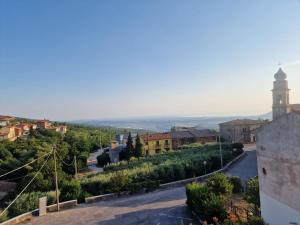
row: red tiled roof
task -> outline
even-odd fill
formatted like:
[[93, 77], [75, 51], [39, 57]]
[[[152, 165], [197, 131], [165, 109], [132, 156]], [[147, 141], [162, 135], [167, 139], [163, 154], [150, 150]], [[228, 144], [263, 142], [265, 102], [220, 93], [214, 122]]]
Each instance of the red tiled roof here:
[[162, 140], [171, 139], [171, 134], [169, 133], [153, 133], [155, 134], [142, 135], [141, 138], [145, 140], [143, 141], [151, 141]]
[[15, 119], [15, 117], [9, 116], [0, 116], [0, 121], [9, 121]]

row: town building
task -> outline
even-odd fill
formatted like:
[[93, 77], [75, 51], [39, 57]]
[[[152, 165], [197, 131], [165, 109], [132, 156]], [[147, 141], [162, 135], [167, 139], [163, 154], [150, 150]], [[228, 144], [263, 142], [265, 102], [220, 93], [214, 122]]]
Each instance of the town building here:
[[41, 120], [38, 120], [37, 123], [37, 128], [40, 129], [51, 129], [52, 127], [52, 125], [50, 121], [45, 119]]
[[209, 143], [216, 142], [218, 134], [217, 132], [213, 130], [205, 129], [199, 130], [193, 127], [174, 127], [171, 129], [172, 145], [173, 149], [176, 149], [184, 145], [195, 143], [199, 143], [204, 144]]
[[259, 177], [260, 189], [261, 208], [262, 216], [266, 222], [270, 225], [295, 224], [300, 224], [300, 142], [300, 112], [291, 112], [284, 115], [258, 130], [257, 148], [258, 172]]
[[143, 145], [143, 149], [146, 155], [151, 155], [160, 153], [164, 151], [168, 151], [172, 149], [172, 140], [171, 133], [152, 133], [154, 134], [149, 134], [141, 135], [141, 142]]
[[286, 114], [293, 111], [299, 111], [300, 109], [300, 104], [290, 104], [289, 98], [289, 94], [290, 90], [288, 87], [287, 75], [283, 72], [284, 71], [280, 68], [274, 76], [275, 80], [273, 83], [273, 91], [272, 89], [273, 95], [273, 120], [277, 119]]
[[300, 136], [300, 108], [296, 105], [289, 104], [289, 91], [286, 79], [286, 74], [280, 69], [275, 75], [275, 79], [273, 93], [273, 121], [257, 130], [257, 151], [258, 171], [260, 190], [261, 214], [266, 223], [270, 225], [278, 225], [291, 224], [295, 225], [300, 224]]
[[7, 140], [11, 141], [15, 141], [20, 134], [20, 130], [13, 126], [5, 126], [7, 127], [2, 127], [0, 130], [0, 141]]
[[11, 122], [16, 119], [14, 118], [16, 117], [8, 116], [0, 116], [0, 127], [3, 127], [11, 125]]
[[113, 140], [110, 145], [109, 152], [108, 152], [110, 159], [111, 163], [114, 163], [119, 162], [119, 158], [121, 151], [123, 151], [125, 149], [125, 145], [124, 144], [120, 144], [119, 141], [115, 140]]
[[269, 122], [265, 120], [240, 119], [230, 121], [219, 124], [221, 138], [223, 138], [226, 142], [235, 143], [239, 142], [242, 143], [252, 143], [256, 142], [256, 130], [267, 123]]

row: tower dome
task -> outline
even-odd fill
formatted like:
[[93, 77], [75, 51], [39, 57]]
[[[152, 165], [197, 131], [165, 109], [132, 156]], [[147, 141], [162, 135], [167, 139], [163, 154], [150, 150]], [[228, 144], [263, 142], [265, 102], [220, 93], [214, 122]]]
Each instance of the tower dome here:
[[275, 74], [274, 76], [276, 80], [285, 80], [287, 77], [286, 72], [285, 74], [281, 68], [279, 68], [279, 69]]

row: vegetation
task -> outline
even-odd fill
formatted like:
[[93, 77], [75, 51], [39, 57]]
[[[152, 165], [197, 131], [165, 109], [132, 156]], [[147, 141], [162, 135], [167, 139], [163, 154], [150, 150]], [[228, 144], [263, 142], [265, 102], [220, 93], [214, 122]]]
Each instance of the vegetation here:
[[245, 200], [254, 205], [254, 209], [256, 214], [258, 214], [260, 206], [259, 186], [259, 184], [258, 177], [256, 177], [251, 179], [247, 182], [247, 186], [245, 194]]
[[[172, 151], [147, 157], [143, 157], [139, 159], [133, 158], [130, 160], [112, 164], [104, 167], [105, 172], [100, 174], [94, 175], [83, 179], [81, 183], [82, 189], [87, 193], [94, 195], [104, 194], [106, 193], [115, 192], [119, 193], [125, 191], [132, 193], [151, 190], [157, 187], [161, 184], [202, 175], [206, 174], [203, 162], [207, 160], [206, 171], [211, 172], [220, 169], [220, 162], [219, 151], [217, 147], [212, 145], [213, 146], [205, 146], [198, 148], [179, 151]], [[223, 159], [225, 164], [232, 160], [235, 156], [231, 148], [228, 148], [223, 151]], [[222, 191], [229, 192], [233, 188], [229, 182], [227, 187], [222, 187], [226, 190], [219, 190]], [[214, 188], [212, 184], [210, 188]]]
[[232, 184], [233, 188], [233, 193], [235, 193], [235, 194], [243, 192], [243, 187], [241, 178], [237, 176], [234, 176], [229, 178], [229, 182]]
[[109, 154], [108, 154], [105, 152], [104, 152], [97, 157], [97, 163], [100, 167], [104, 167], [105, 166], [111, 162], [110, 159]]
[[219, 196], [223, 196], [226, 197], [231, 195], [232, 194], [233, 186], [225, 175], [221, 173], [216, 173], [216, 174], [207, 179], [206, 186], [208, 187], [209, 191]]
[[127, 161], [133, 157], [139, 158], [143, 156], [143, 146], [140, 139], [139, 135], [137, 135], [136, 139], [136, 143], [134, 147], [133, 140], [130, 132], [127, 139], [127, 141], [126, 146], [124, 150], [120, 152], [120, 157], [119, 155], [120, 160], [124, 160]]
[[40, 197], [42, 197], [47, 196], [48, 202], [49, 205], [54, 203], [55, 202], [54, 193], [52, 192], [47, 193], [43, 192], [31, 192], [29, 193], [25, 193], [20, 196], [14, 203], [9, 210], [9, 216], [12, 217], [31, 211], [38, 208], [38, 202]]
[[[7, 220], [8, 219], [7, 212], [5, 212], [0, 218], [0, 223], [1, 223]], [[0, 209], [0, 215], [1, 215], [3, 211]]]
[[215, 217], [222, 221], [226, 218], [227, 214], [225, 208], [225, 201], [232, 187], [227, 178], [224, 174], [218, 173], [211, 177], [209, 183], [205, 184], [196, 183], [188, 184], [186, 188], [187, 202], [188, 207], [196, 213], [201, 219], [209, 222], [213, 222], [213, 218]]
[[[24, 165], [40, 157], [40, 159], [29, 165], [19, 170], [1, 178], [1, 180], [9, 181], [18, 183], [16, 192], [9, 195], [0, 201], [0, 208], [5, 208], [27, 184], [36, 175], [34, 182], [28, 187], [23, 195], [13, 204], [8, 213], [10, 217], [36, 208], [38, 197], [43, 196], [55, 188], [54, 174], [54, 162], [53, 155], [44, 155], [51, 152], [55, 145], [57, 149], [57, 161], [58, 181], [60, 186], [67, 196], [77, 196], [75, 188], [81, 185], [77, 183], [75, 187], [73, 180], [69, 184], [65, 182], [71, 180], [75, 172], [74, 163], [74, 157], [77, 157], [78, 170], [86, 168], [87, 159], [90, 153], [100, 147], [100, 143], [104, 146], [108, 145], [111, 137], [117, 131], [110, 129], [99, 129], [72, 125], [68, 125], [68, 131], [64, 136], [57, 132], [44, 130], [32, 130], [27, 139], [18, 139], [14, 142], [4, 141], [0, 141], [0, 175]], [[37, 172], [48, 158], [48, 161], [40, 172]]]
[[137, 133], [135, 148], [134, 156], [138, 158], [142, 157], [143, 155], [143, 146], [140, 139], [140, 137]]
[[60, 189], [60, 199], [61, 201], [65, 201], [77, 199], [79, 198], [81, 193], [81, 189], [80, 182], [77, 180], [74, 179], [69, 181], [64, 181]]
[[[246, 220], [242, 220], [235, 214], [227, 210], [226, 206], [231, 199], [231, 192], [232, 188], [238, 190], [242, 190], [238, 188], [241, 183], [238, 177], [227, 178], [224, 174], [216, 173], [208, 179], [208, 180], [205, 184], [197, 183], [188, 184], [186, 187], [187, 203], [188, 207], [201, 218], [204, 222], [204, 224], [221, 225], [264, 225], [263, 221], [257, 214], [252, 216]], [[246, 196], [250, 195], [248, 199], [250, 204], [255, 203], [257, 195], [253, 193], [257, 193], [257, 184], [256, 179], [250, 179], [248, 183], [251, 183], [251, 191], [247, 192]]]

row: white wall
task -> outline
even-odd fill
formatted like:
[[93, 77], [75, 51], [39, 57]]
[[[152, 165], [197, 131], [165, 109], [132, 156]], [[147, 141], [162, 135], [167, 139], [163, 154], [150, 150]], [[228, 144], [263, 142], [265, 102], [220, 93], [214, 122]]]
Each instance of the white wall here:
[[261, 203], [262, 211], [262, 216], [267, 224], [270, 225], [300, 225], [300, 213], [284, 204], [272, 198], [261, 191], [260, 194]]

